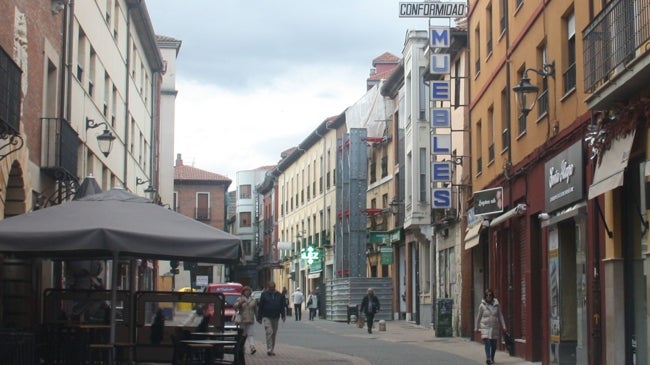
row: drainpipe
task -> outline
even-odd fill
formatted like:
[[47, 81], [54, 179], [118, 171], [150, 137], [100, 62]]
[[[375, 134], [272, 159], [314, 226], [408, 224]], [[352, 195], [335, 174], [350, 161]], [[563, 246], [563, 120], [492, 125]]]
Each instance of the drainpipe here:
[[128, 160], [130, 133], [129, 103], [130, 93], [130, 85], [129, 81], [130, 77], [131, 57], [131, 45], [128, 43], [131, 38], [131, 10], [135, 7], [134, 6], [127, 6], [127, 11], [126, 22], [127, 20], [126, 28], [127, 36], [126, 34], [127, 43], [126, 58], [125, 62], [126, 66], [125, 81], [125, 104], [124, 127], [124, 150], [123, 173], [124, 179], [123, 183], [125, 188], [127, 187], [128, 175]]
[[[512, 259], [512, 232], [509, 228], [507, 238], [507, 266], [508, 294], [508, 310], [507, 325], [511, 332], [512, 331], [513, 325], [513, 312], [512, 275], [511, 261]], [[506, 101], [508, 110], [511, 110], [512, 85], [511, 74], [511, 62], [505, 62], [506, 72], [506, 87], [508, 95]], [[510, 53], [510, 48], [511, 44], [509, 34], [509, 19], [507, 15], [509, 10], [508, 2], [506, 1], [502, 3], [505, 7], [504, 14], [506, 14], [505, 19], [505, 36], [507, 51], [506, 57], [509, 59]], [[507, 118], [506, 118], [508, 133], [508, 163], [512, 164], [512, 132], [511, 113], [507, 113]], [[507, 176], [507, 170], [505, 173], [508, 184], [509, 202], [512, 206], [513, 202], [512, 181]]]

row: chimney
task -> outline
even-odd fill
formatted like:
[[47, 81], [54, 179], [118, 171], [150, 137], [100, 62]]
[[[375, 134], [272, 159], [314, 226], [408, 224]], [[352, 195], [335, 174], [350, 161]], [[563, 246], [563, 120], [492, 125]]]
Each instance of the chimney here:
[[178, 166], [183, 166], [183, 162], [181, 156], [180, 152], [179, 154], [178, 152], [175, 165]]

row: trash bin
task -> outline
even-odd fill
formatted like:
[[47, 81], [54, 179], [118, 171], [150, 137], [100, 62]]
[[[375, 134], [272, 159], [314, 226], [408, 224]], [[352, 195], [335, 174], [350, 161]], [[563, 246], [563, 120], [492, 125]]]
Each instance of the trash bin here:
[[453, 335], [452, 324], [452, 319], [453, 299], [436, 299], [435, 316], [435, 323], [436, 337], [450, 337]]
[[351, 316], [355, 316], [358, 320], [360, 318], [359, 315], [359, 310], [358, 305], [356, 305], [348, 304], [347, 311], [347, 323], [350, 324], [351, 320]]

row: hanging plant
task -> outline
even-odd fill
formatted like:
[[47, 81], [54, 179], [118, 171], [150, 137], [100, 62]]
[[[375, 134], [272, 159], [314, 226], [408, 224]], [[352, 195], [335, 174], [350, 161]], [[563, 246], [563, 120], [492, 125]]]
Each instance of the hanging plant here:
[[638, 128], [636, 127], [650, 125], [650, 99], [645, 97], [641, 97], [626, 103], [619, 103], [610, 109], [595, 112], [592, 121], [587, 127], [588, 130], [585, 139], [592, 152], [591, 160], [597, 158], [610, 148], [613, 140], [624, 137]]

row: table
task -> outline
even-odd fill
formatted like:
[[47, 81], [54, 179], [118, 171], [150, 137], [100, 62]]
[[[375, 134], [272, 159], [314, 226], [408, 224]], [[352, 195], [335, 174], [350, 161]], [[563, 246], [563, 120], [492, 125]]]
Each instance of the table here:
[[225, 331], [221, 332], [192, 332], [191, 334], [192, 336], [203, 337], [213, 337], [217, 338], [226, 337], [235, 337], [239, 335], [239, 332], [235, 331]]
[[179, 341], [190, 349], [184, 353], [182, 357], [189, 356], [195, 356], [197, 355], [202, 358], [206, 365], [213, 364], [215, 357], [215, 349], [219, 352], [223, 353], [223, 347], [231, 345], [234, 346], [238, 343], [234, 340], [224, 340], [202, 339], [194, 339], [196, 340], [188, 339]]

